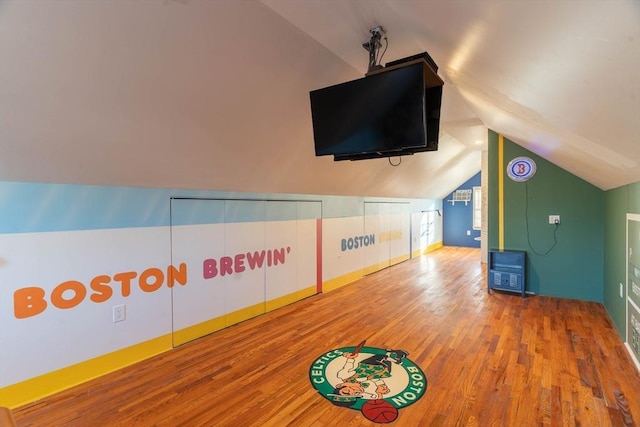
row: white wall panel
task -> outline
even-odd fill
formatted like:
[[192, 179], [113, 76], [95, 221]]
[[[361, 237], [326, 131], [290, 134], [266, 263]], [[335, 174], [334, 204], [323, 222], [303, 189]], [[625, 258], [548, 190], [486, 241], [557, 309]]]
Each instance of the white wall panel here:
[[348, 239], [353, 239], [358, 238], [364, 235], [364, 228], [363, 217], [359, 216], [355, 217], [335, 218], [324, 219], [322, 231], [323, 237], [323, 280], [326, 281], [362, 269], [364, 264], [364, 247], [360, 246], [351, 249], [345, 248], [343, 251], [343, 241], [348, 243]]
[[410, 236], [411, 232], [410, 211], [410, 205], [405, 203], [371, 202], [365, 202], [365, 234], [375, 234], [375, 245], [365, 248], [365, 266], [368, 274], [410, 258]]
[[[133, 345], [169, 333], [171, 329], [170, 296], [166, 273], [169, 262], [169, 227], [150, 227], [119, 229], [11, 234], [3, 234], [0, 239], [0, 286], [2, 290], [0, 301], [0, 358], [2, 362], [0, 386], [5, 386]], [[14, 311], [23, 304], [13, 298], [31, 286], [44, 290], [45, 308], [41, 312], [32, 308], [28, 317], [17, 318]], [[69, 301], [79, 300], [75, 306], [62, 309], [53, 305], [51, 295], [60, 284], [71, 281], [79, 282], [87, 293], [81, 300], [77, 293], [69, 289], [62, 293], [62, 298]], [[144, 292], [139, 285], [140, 277], [148, 268], [161, 273], [163, 277], [156, 291]], [[126, 304], [126, 321], [113, 324], [112, 307], [121, 304]], [[92, 289], [90, 282], [100, 275], [99, 282], [106, 283], [101, 292]]]
[[[317, 219], [297, 220], [298, 214], [305, 218], [321, 215], [321, 202], [191, 199], [173, 199], [172, 204], [172, 221], [177, 222], [172, 227], [172, 254], [175, 262], [185, 262], [196, 267], [192, 273], [188, 287], [173, 289], [174, 317], [174, 331], [180, 331], [174, 338], [175, 345], [183, 343], [223, 327], [266, 312], [266, 302], [294, 294], [317, 283]], [[176, 225], [182, 222], [196, 222], [200, 225]], [[188, 331], [181, 331], [192, 326], [198, 327]]]
[[[265, 248], [265, 222], [240, 222], [238, 223], [225, 223], [225, 256], [233, 261], [232, 268], [221, 266], [225, 289], [225, 298], [227, 314], [253, 305], [265, 303], [265, 269], [274, 264], [272, 248]], [[243, 201], [244, 208], [256, 212], [261, 211], [264, 218], [264, 202], [254, 201]], [[248, 259], [252, 256], [255, 261], [253, 266]], [[236, 323], [234, 319], [230, 324]], [[265, 311], [263, 306], [261, 312]], [[237, 205], [237, 201], [232, 203]]]
[[418, 213], [412, 213], [411, 216], [412, 228], [411, 232], [412, 236], [412, 253], [423, 253], [430, 246], [442, 241], [442, 218], [438, 213], [437, 209], [431, 209]]
[[297, 262], [297, 291], [317, 284], [318, 275], [317, 274], [319, 258], [318, 255], [317, 227], [318, 227], [316, 219], [297, 220], [297, 234], [296, 238], [298, 250], [296, 258]]
[[[172, 255], [173, 263], [187, 263], [190, 268], [188, 286], [176, 286], [172, 289], [173, 303], [173, 330], [180, 330], [200, 323], [216, 317], [224, 316], [226, 312], [224, 283], [223, 278], [219, 273], [212, 276], [212, 268], [219, 270], [219, 264], [224, 254], [224, 224], [203, 224], [205, 225], [172, 226]], [[205, 276], [205, 265], [207, 272]]]
[[[224, 283], [223, 278], [219, 273], [220, 261], [224, 255], [224, 224], [220, 223], [224, 217], [224, 200], [174, 199], [171, 202], [171, 254], [173, 263], [188, 263], [190, 270], [188, 286], [176, 287], [172, 288], [173, 320], [173, 332], [180, 331], [192, 326], [197, 325], [212, 319], [224, 316], [226, 312]], [[197, 334], [173, 334], [174, 345], [178, 345], [215, 330], [215, 326], [208, 326], [200, 329]], [[195, 221], [196, 225], [180, 225], [186, 222], [191, 223]]]
[[389, 244], [390, 264], [394, 264], [402, 261], [410, 257], [410, 238], [411, 232], [410, 227], [411, 225], [409, 204], [389, 204], [389, 230], [390, 236]]
[[[383, 207], [381, 203], [371, 202], [364, 202], [364, 230], [365, 234], [371, 234], [379, 237], [382, 232], [386, 231], [387, 226], [383, 211]], [[378, 267], [383, 262], [384, 266], [388, 265], [388, 246], [381, 248], [381, 243], [376, 239], [376, 244], [365, 247], [364, 252], [365, 256], [364, 265], [368, 272], [372, 272], [384, 267]]]
[[[297, 245], [297, 220], [291, 221], [274, 221], [265, 223], [265, 249], [279, 251], [283, 254], [284, 261], [265, 270], [266, 280], [266, 300], [269, 301], [282, 296], [296, 292], [298, 289], [298, 259], [300, 252], [306, 250]], [[291, 203], [295, 206], [295, 202], [286, 202]]]
[[[172, 331], [187, 341], [240, 320], [249, 317], [266, 305], [266, 289], [272, 279], [284, 285], [268, 295], [286, 303], [310, 294], [319, 281], [340, 278], [329, 287], [348, 283], [363, 272], [364, 249], [375, 244], [375, 237], [369, 239], [370, 245], [363, 245], [365, 238], [362, 198], [324, 197], [319, 200], [289, 200], [284, 203], [264, 200], [274, 195], [250, 195], [261, 200], [234, 200], [235, 194], [183, 190], [38, 184], [1, 182], [0, 190], [0, 390], [16, 405], [43, 396], [51, 378], [62, 388], [139, 360], [170, 348]], [[36, 300], [17, 302], [30, 287], [42, 292], [44, 308], [38, 311], [38, 295], [28, 294]], [[113, 323], [113, 306], [126, 304], [126, 320]], [[205, 277], [203, 265], [208, 258], [218, 263], [215, 277]], [[291, 247], [283, 263], [275, 266], [274, 249]], [[173, 265], [180, 269], [173, 287], [169, 287], [169, 269]], [[331, 218], [323, 218], [326, 198], [332, 200]], [[265, 251], [260, 266], [251, 266], [247, 254], [251, 254], [253, 263]], [[29, 393], [15, 393], [14, 386]], [[51, 295], [58, 293], [55, 305]]]

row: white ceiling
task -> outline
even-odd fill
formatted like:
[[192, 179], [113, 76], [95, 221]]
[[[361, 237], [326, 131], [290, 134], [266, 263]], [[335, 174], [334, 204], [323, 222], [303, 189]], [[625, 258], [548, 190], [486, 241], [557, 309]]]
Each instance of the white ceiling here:
[[[0, 180], [202, 189], [232, 191], [326, 194], [391, 197], [441, 198], [480, 170], [481, 150], [486, 149], [487, 129], [493, 130], [604, 190], [640, 180], [640, 2], [633, 0], [508, 1], [350, 0], [152, 0], [130, 1], [90, 0], [4, 0], [0, 5]], [[369, 39], [369, 28], [384, 25], [390, 42], [382, 63], [427, 51], [439, 66], [439, 74], [445, 81], [439, 151], [405, 157], [396, 168], [383, 159], [336, 163], [329, 157], [314, 157], [308, 91], [360, 77], [367, 71], [368, 54], [360, 45]]]
[[443, 104], [442, 130], [467, 146], [483, 138], [486, 127], [494, 130], [602, 189], [608, 189], [640, 180], [640, 1], [508, 1], [342, 0], [324, 1], [262, 0], [267, 5], [304, 32], [361, 72], [367, 71], [367, 52], [359, 45], [368, 39], [368, 30], [381, 24], [387, 31], [389, 48], [385, 56], [387, 61], [428, 51], [440, 67], [439, 72], [446, 82]]

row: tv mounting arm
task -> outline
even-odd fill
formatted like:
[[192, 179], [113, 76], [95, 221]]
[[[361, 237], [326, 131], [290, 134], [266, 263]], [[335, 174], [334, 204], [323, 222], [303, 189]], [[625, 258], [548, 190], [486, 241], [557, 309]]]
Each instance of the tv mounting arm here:
[[382, 68], [382, 65], [377, 63], [382, 57], [378, 58], [378, 54], [379, 50], [382, 47], [381, 40], [383, 36], [387, 41], [386, 34], [386, 30], [382, 26], [378, 26], [370, 29], [371, 37], [369, 41], [362, 44], [363, 48], [369, 52], [369, 57], [368, 72], [370, 72]]

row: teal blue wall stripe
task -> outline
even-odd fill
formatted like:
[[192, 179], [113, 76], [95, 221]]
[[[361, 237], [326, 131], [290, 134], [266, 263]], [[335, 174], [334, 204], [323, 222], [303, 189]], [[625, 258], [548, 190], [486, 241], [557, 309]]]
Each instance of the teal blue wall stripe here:
[[[116, 187], [64, 184], [13, 182], [0, 182], [0, 234], [148, 227], [164, 226], [175, 225], [230, 222], [261, 221], [349, 217], [363, 215], [363, 203], [371, 199], [361, 197], [266, 193], [244, 193], [197, 190], [129, 187]], [[213, 212], [206, 209], [183, 210], [172, 212], [171, 201], [182, 199], [206, 199], [227, 200], [227, 207]], [[425, 199], [379, 199], [396, 202], [400, 200], [410, 204], [415, 213], [433, 206], [434, 201]], [[263, 206], [265, 201], [270, 201], [268, 210]], [[276, 203], [279, 201], [294, 201], [299, 203]], [[242, 202], [260, 203], [248, 205]]]
[[225, 219], [225, 202], [222, 200], [200, 199], [174, 199], [171, 200], [171, 225], [213, 224], [224, 223]]
[[74, 230], [164, 226], [169, 224], [169, 191], [137, 188], [84, 186], [1, 182], [0, 187], [0, 233], [15, 233]]

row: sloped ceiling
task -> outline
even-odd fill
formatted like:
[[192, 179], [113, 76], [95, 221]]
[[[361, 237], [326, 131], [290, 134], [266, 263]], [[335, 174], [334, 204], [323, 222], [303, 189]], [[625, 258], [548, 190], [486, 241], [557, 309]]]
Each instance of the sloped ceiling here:
[[636, 1], [457, 1], [342, 0], [302, 2], [294, 0], [262, 0], [270, 7], [352, 66], [364, 72], [367, 65], [360, 42], [367, 40], [366, 31], [379, 25], [386, 29], [389, 42], [387, 56], [390, 60], [428, 51], [440, 67], [440, 74], [447, 83], [444, 97], [443, 130], [466, 145], [474, 140], [476, 125], [482, 124], [605, 190], [640, 180], [640, 2]]
[[[390, 197], [441, 198], [480, 170], [481, 152], [485, 147], [489, 127], [604, 190], [640, 180], [640, 7], [637, 1], [557, 1], [553, 2], [341, 0], [266, 0], [262, 1], [154, 0], [141, 1], [5, 0], [0, 3], [0, 180], [199, 189], [228, 191], [325, 194]], [[405, 157], [395, 168], [385, 159], [336, 163], [329, 157], [314, 157], [308, 91], [360, 77], [366, 72], [368, 56], [361, 44], [369, 39], [369, 29], [379, 25], [386, 28], [390, 45], [382, 62], [428, 51], [440, 67], [439, 74], [445, 81], [439, 151]]]

